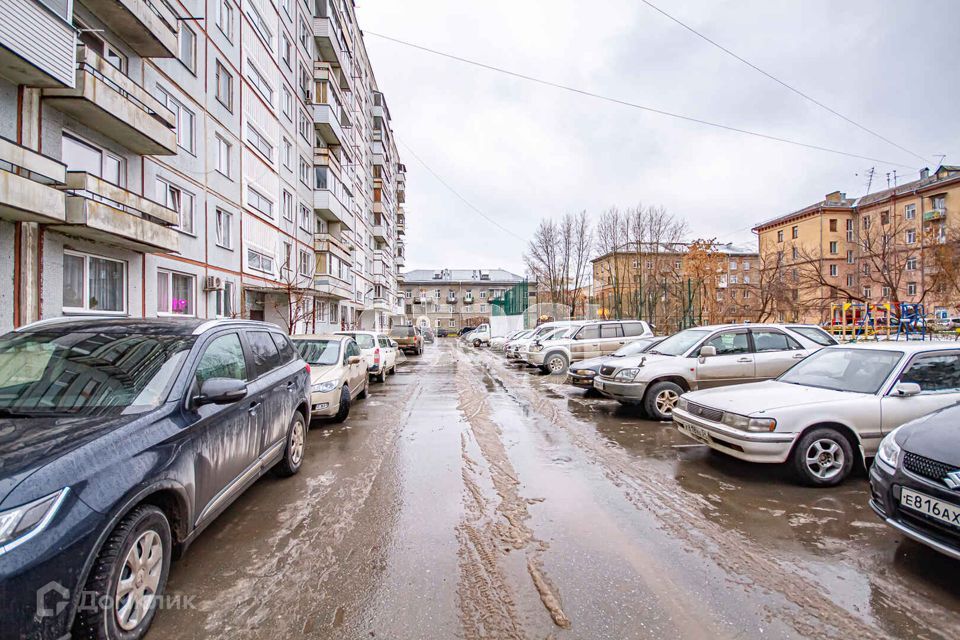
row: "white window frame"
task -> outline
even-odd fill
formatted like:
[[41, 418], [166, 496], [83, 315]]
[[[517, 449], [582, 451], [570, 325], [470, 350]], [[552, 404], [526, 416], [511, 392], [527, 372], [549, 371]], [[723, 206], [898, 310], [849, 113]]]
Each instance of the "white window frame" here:
[[232, 239], [233, 217], [232, 213], [219, 207], [215, 208], [215, 223], [216, 245], [227, 250], [233, 250]]
[[829, 265], [829, 275], [832, 277], [837, 277], [838, 275], [838, 267], [836, 264], [833, 264]]
[[292, 171], [292, 158], [293, 144], [285, 135], [283, 138], [283, 166]]
[[[249, 269], [273, 275], [276, 261], [275, 257], [251, 247], [247, 247], [247, 266]], [[264, 264], [269, 264], [269, 267]], [[255, 267], [255, 262], [257, 263]]]
[[272, 143], [258, 130], [248, 120], [247, 125], [247, 142], [261, 155], [271, 164], [273, 161], [272, 156], [274, 148]]
[[917, 282], [908, 282], [906, 290], [908, 296], [913, 296], [917, 295]]
[[[233, 113], [233, 74], [228, 71], [226, 66], [218, 58], [215, 63], [215, 92], [216, 98], [229, 112]], [[222, 79], [226, 79], [226, 86], [221, 85]]]
[[293, 194], [285, 188], [282, 192], [282, 211], [283, 219], [293, 223], [294, 217]]
[[[272, 219], [273, 217], [273, 208], [274, 202], [260, 191], [248, 184], [247, 188], [248, 196], [247, 200], [248, 206]], [[263, 207], [266, 202], [266, 211]]]
[[[61, 310], [66, 315], [80, 315], [85, 314], [119, 316], [126, 316], [128, 305], [128, 286], [129, 278], [127, 261], [109, 257], [72, 250], [64, 249], [63, 254], [85, 259], [82, 278], [83, 286], [83, 295], [84, 307], [64, 307], [61, 300]], [[111, 311], [89, 308], [89, 286], [90, 259], [102, 260], [122, 264], [123, 281], [122, 286], [122, 298], [123, 302], [121, 311]]]
[[292, 71], [292, 43], [286, 33], [287, 32], [281, 32], [281, 42], [280, 49], [281, 59], [287, 68]]
[[312, 209], [305, 204], [301, 203], [299, 206], [299, 224], [300, 228], [308, 233], [313, 233], [313, 220]]
[[[197, 275], [173, 270], [165, 268], [158, 268], [157, 271], [157, 317], [197, 317]], [[167, 279], [167, 288], [170, 298], [168, 301], [168, 308], [173, 309], [173, 290], [172, 283], [174, 275], [186, 277], [192, 281], [192, 313], [188, 314], [176, 313], [172, 311], [160, 311], [159, 290], [159, 279], [162, 275], [166, 275]]]
[[255, 30], [271, 51], [272, 49], [272, 40], [273, 34], [265, 20], [253, 3], [248, 1], [247, 4], [247, 15], [251, 22]]
[[[197, 61], [197, 34], [190, 28], [185, 20], [180, 20], [177, 37], [178, 41], [178, 47], [177, 56], [181, 63], [194, 75], [196, 75]], [[187, 46], [186, 55], [184, 49], [185, 45]], [[186, 57], [190, 59], [183, 59]]]
[[[196, 196], [191, 192], [187, 191], [165, 179], [160, 177], [156, 177], [156, 190], [158, 203], [178, 212], [178, 223], [174, 228], [181, 232], [192, 236], [196, 236]], [[184, 224], [184, 213], [185, 203], [189, 203], [189, 225]]]
[[[176, 124], [177, 142], [178, 146], [193, 155], [196, 149], [195, 140], [195, 128], [196, 118], [194, 112], [188, 108], [167, 90], [158, 84], [157, 88], [160, 94], [160, 102], [173, 112], [175, 116]], [[185, 127], [186, 123], [190, 127]]]
[[218, 28], [228, 41], [232, 43], [233, 13], [233, 7], [229, 0], [218, 0], [217, 4], [216, 23]]
[[263, 74], [252, 61], [250, 58], [247, 58], [247, 79], [262, 97], [271, 105], [273, 100], [274, 90]]
[[230, 178], [231, 174], [231, 166], [232, 144], [217, 132], [215, 135], [216, 159], [216, 171], [220, 173], [225, 177]]
[[907, 204], [904, 208], [904, 217], [908, 220], [912, 220], [916, 218], [916, 204]]
[[281, 106], [283, 114], [285, 115], [290, 122], [293, 122], [293, 97], [286, 85], [282, 85], [282, 102]]
[[[232, 317], [235, 306], [233, 296], [234, 283], [229, 280], [224, 280], [223, 285], [223, 289], [218, 289], [215, 293], [214, 307], [215, 317], [222, 318]], [[223, 304], [225, 300], [228, 300], [230, 305], [230, 314], [225, 313]]]
[[[126, 167], [125, 158], [99, 146], [68, 130], [64, 129], [61, 137], [70, 139], [73, 143], [87, 148], [100, 154], [100, 169], [96, 176], [105, 181], [120, 187], [124, 187], [126, 180]], [[118, 182], [115, 183], [104, 176], [104, 163], [107, 158], [117, 163], [118, 169]]]
[[299, 272], [301, 276], [312, 277], [311, 268], [311, 252], [300, 250], [299, 253]]

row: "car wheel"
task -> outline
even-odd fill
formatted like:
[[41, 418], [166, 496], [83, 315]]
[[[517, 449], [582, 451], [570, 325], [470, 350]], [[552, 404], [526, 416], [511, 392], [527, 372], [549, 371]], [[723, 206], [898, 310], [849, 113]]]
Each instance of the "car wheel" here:
[[276, 474], [282, 477], [288, 477], [297, 473], [302, 464], [305, 447], [305, 440], [307, 428], [305, 419], [299, 411], [294, 414], [288, 434], [283, 458], [274, 468]]
[[386, 369], [382, 369], [380, 373], [378, 374], [377, 378], [378, 382], [383, 383], [387, 382], [386, 381], [387, 371]]
[[334, 418], [334, 422], [342, 422], [346, 420], [349, 414], [351, 401], [351, 397], [348, 385], [342, 386], [340, 402], [338, 411]]
[[396, 364], [394, 364], [390, 369], [388, 373], [390, 374], [388, 375], [395, 375], [396, 373]]
[[672, 419], [672, 412], [680, 397], [683, 393], [683, 389], [675, 383], [667, 381], [663, 381], [655, 384], [650, 387], [647, 392], [644, 399], [644, 407], [647, 413], [651, 418], [663, 421]]
[[568, 366], [567, 358], [561, 353], [557, 353], [548, 355], [545, 364], [546, 371], [550, 374], [560, 374], [565, 373]]
[[473, 346], [476, 348], [478, 348], [482, 345], [482, 341], [479, 339], [475, 339], [473, 342]]
[[364, 386], [358, 395], [358, 399], [365, 399], [368, 397], [369, 387], [369, 377], [365, 377]]
[[827, 427], [822, 427], [810, 431], [801, 438], [794, 449], [793, 458], [794, 469], [803, 483], [813, 486], [833, 486], [843, 481], [852, 470], [854, 459], [854, 453], [850, 442], [837, 430]]
[[84, 598], [94, 605], [78, 610], [73, 637], [91, 640], [138, 639], [145, 635], [155, 615], [166, 584], [170, 565], [172, 542], [170, 524], [164, 512], [152, 505], [142, 505], [130, 512], [112, 532], [98, 555], [85, 585]]

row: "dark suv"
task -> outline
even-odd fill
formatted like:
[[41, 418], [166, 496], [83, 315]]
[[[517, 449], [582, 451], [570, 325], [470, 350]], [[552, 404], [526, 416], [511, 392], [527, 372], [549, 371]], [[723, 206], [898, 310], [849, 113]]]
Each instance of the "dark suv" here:
[[38, 322], [0, 338], [0, 637], [141, 638], [161, 603], [172, 557], [181, 555], [196, 536], [254, 481], [272, 467], [280, 475], [293, 475], [302, 464], [309, 409], [309, 370], [286, 335], [273, 325], [250, 321], [175, 319], [59, 319]]

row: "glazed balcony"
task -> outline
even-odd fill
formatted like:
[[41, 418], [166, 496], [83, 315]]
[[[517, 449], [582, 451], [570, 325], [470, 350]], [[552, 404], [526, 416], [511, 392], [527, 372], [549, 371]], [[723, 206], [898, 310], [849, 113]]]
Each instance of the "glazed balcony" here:
[[398, 252], [396, 256], [394, 261], [397, 266], [404, 266], [405, 264], [405, 256], [403, 252]]
[[74, 88], [43, 89], [44, 102], [73, 117], [85, 125], [111, 138], [139, 155], [174, 155], [177, 151], [176, 120], [175, 115], [142, 87], [86, 47], [78, 47], [77, 52], [77, 64]]
[[0, 2], [0, 22], [5, 28], [0, 30], [0, 74], [15, 83], [35, 87], [70, 87], [74, 80], [76, 30], [71, 26], [72, 12], [70, 4], [64, 0], [57, 2]]
[[177, 18], [162, 0], [84, 0], [83, 4], [126, 44], [142, 57], [175, 57], [177, 53]]
[[179, 249], [179, 234], [173, 227], [180, 221], [177, 212], [85, 172], [67, 172], [64, 190], [66, 194], [66, 214], [64, 223], [50, 226], [66, 234], [144, 252], [165, 253], [176, 253]]
[[381, 223], [379, 224], [375, 224], [372, 228], [372, 233], [375, 239], [381, 241], [385, 242], [389, 240], [389, 228], [385, 224]]
[[348, 300], [353, 299], [353, 292], [350, 283], [335, 276], [327, 274], [316, 274], [314, 281], [314, 287], [321, 295], [333, 298]]
[[352, 262], [352, 256], [346, 244], [341, 238], [330, 233], [318, 233], [314, 235], [314, 250], [320, 252], [328, 252], [348, 263]]
[[314, 124], [319, 134], [327, 144], [334, 145], [344, 145], [347, 141], [340, 118], [339, 109], [337, 105], [325, 104], [314, 104], [313, 107]]

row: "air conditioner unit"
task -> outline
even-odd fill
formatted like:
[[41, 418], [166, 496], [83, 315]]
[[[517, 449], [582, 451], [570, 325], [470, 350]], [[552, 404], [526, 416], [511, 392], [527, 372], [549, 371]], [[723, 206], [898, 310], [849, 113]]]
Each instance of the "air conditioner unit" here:
[[212, 276], [206, 276], [204, 283], [204, 291], [210, 291], [219, 290], [223, 288], [223, 286], [221, 278]]

